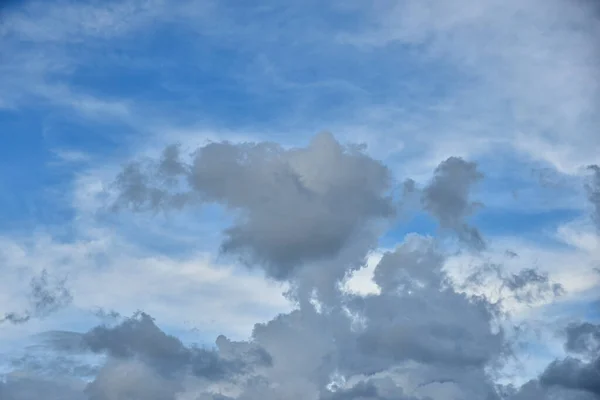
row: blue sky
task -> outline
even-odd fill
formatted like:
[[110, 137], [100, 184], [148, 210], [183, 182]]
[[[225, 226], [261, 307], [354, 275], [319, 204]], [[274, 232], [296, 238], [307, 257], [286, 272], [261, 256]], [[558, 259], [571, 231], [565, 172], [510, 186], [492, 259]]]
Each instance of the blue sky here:
[[[166, 145], [178, 143], [186, 155], [211, 141], [248, 142], [275, 142], [286, 148], [305, 147], [316, 133], [330, 131], [341, 144], [366, 144], [366, 154], [389, 168], [397, 197], [404, 179], [414, 179], [419, 190], [426, 187], [439, 163], [454, 155], [476, 163], [484, 178], [473, 187], [470, 200], [483, 204], [467, 221], [480, 230], [489, 246], [483, 254], [455, 253], [453, 260], [462, 263], [502, 262], [510, 272], [535, 266], [565, 287], [566, 294], [551, 304], [542, 302], [524, 311], [515, 305], [515, 319], [533, 318], [546, 329], [554, 318], [597, 318], [593, 311], [600, 277], [593, 269], [600, 256], [600, 240], [591, 218], [592, 207], [583, 188], [591, 175], [584, 167], [600, 162], [598, 49], [594, 42], [600, 32], [600, 23], [591, 3], [578, 5], [562, 0], [456, 2], [430, 1], [265, 1], [258, 4], [212, 1], [112, 0], [108, 1], [24, 0], [0, 5], [0, 217], [0, 314], [27, 311], [29, 280], [44, 270], [57, 279], [65, 278], [74, 298], [68, 307], [21, 325], [0, 324], [0, 352], [26, 345], [22, 338], [50, 330], [86, 331], [99, 323], [93, 310], [114, 310], [127, 317], [140, 308], [156, 318], [162, 328], [189, 342], [211, 344], [220, 333], [235, 339], [248, 339], [254, 325], [295, 307], [282, 294], [288, 284], [267, 279], [260, 267], [249, 269], [218, 251], [225, 230], [236, 216], [217, 204], [159, 212], [114, 214], [109, 208], [115, 192], [114, 181], [124, 165], [133, 160], [155, 160]], [[397, 246], [409, 233], [453, 238], [417, 202], [405, 208], [378, 239], [376, 253]], [[544, 364], [534, 361], [527, 373], [534, 376]], [[368, 272], [355, 283], [369, 288]], [[551, 345], [550, 355], [561, 354], [560, 346]], [[507, 250], [520, 255], [507, 260]]]

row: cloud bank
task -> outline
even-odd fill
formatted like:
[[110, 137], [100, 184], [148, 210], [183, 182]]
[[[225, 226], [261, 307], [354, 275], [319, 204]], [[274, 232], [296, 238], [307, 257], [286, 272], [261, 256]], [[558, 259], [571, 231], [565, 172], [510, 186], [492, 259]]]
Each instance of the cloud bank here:
[[[537, 295], [561, 296], [560, 287], [532, 268], [509, 275], [499, 266], [481, 266], [465, 281], [469, 285], [481, 285], [489, 274], [502, 278], [504, 290], [514, 295], [495, 298], [470, 292], [453, 280], [444, 266], [450, 254], [443, 238], [409, 234], [395, 248], [384, 253], [374, 269], [373, 279], [381, 291], [363, 296], [346, 291], [341, 283], [366, 259], [386, 225], [374, 222], [394, 219], [400, 203], [394, 201], [392, 179], [384, 164], [369, 157], [357, 146], [343, 146], [330, 134], [318, 134], [307, 147], [285, 149], [273, 143], [210, 143], [193, 151], [187, 160], [176, 146], [168, 146], [159, 159], [132, 162], [115, 178], [113, 212], [124, 213], [128, 207], [139, 212], [188, 207], [196, 210], [214, 202], [236, 213], [231, 227], [223, 229], [222, 251], [242, 258], [247, 266], [260, 267], [268, 277], [287, 282], [297, 308], [265, 323], [256, 324], [248, 341], [232, 341], [221, 334], [211, 347], [190, 346], [161, 330], [150, 316], [142, 312], [111, 324], [102, 324], [85, 333], [51, 332], [44, 335], [43, 344], [55, 355], [55, 368], [74, 355], [88, 354], [102, 357], [87, 381], [76, 372], [50, 380], [24, 374], [9, 373], [0, 385], [2, 400], [22, 400], [35, 398], [108, 400], [243, 399], [499, 399], [596, 399], [599, 395], [598, 324], [573, 322], [564, 327], [568, 357], [551, 362], [539, 377], [520, 387], [502, 384], [497, 379], [503, 366], [513, 357], [516, 343], [503, 302], [509, 298], [528, 303]], [[443, 228], [450, 229], [466, 251], [484, 251], [483, 239], [474, 226], [466, 228], [464, 218], [473, 211], [468, 188], [483, 177], [474, 163], [453, 157], [442, 162], [435, 170], [429, 184], [422, 190], [422, 208], [432, 214]], [[56, 304], [39, 283], [33, 285], [35, 298], [44, 304]]]

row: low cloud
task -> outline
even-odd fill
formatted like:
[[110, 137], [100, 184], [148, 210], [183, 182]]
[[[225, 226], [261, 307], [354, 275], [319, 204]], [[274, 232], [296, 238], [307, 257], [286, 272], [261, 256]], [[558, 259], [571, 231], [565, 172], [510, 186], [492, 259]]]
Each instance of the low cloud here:
[[[195, 150], [189, 164], [182, 160], [177, 147], [167, 146], [160, 161], [140, 162], [127, 165], [115, 181], [118, 195], [115, 207], [129, 207], [135, 210], [154, 210], [178, 208], [194, 203], [222, 205], [236, 215], [235, 223], [223, 232], [222, 252], [233, 254], [249, 265], [260, 264], [271, 278], [282, 280], [290, 277], [298, 267], [305, 263], [335, 256], [355, 235], [361, 235], [372, 221], [393, 217], [395, 210], [390, 194], [390, 173], [384, 165], [368, 156], [357, 146], [342, 146], [331, 134], [323, 133], [316, 136], [307, 147], [286, 150], [274, 143], [212, 143]], [[184, 191], [174, 192], [173, 187], [181, 179]]]
[[483, 178], [483, 174], [478, 170], [476, 164], [457, 157], [451, 157], [439, 164], [435, 170], [433, 180], [423, 189], [422, 201], [424, 209], [436, 218], [442, 228], [453, 231], [460, 241], [477, 250], [485, 249], [485, 243], [481, 234], [475, 227], [469, 225], [465, 219], [473, 213], [482, 204], [470, 201], [470, 193], [473, 186]]
[[[374, 268], [373, 279], [379, 290], [363, 296], [343, 290], [344, 280], [366, 261], [379, 232], [364, 227], [395, 216], [390, 173], [383, 164], [367, 156], [359, 146], [343, 146], [328, 134], [321, 134], [305, 148], [286, 149], [270, 143], [249, 144], [213, 143], [196, 150], [187, 161], [177, 146], [166, 147], [160, 160], [140, 161], [126, 166], [116, 181], [117, 194], [116, 207], [127, 207], [138, 211], [172, 209], [218, 202], [236, 215], [233, 225], [224, 231], [223, 251], [239, 256], [249, 265], [260, 265], [267, 276], [286, 282], [296, 309], [255, 325], [249, 338], [235, 342], [220, 334], [210, 348], [184, 344], [179, 338], [162, 330], [151, 316], [141, 311], [124, 320], [115, 312], [101, 324], [86, 332], [51, 332], [45, 335], [45, 345], [58, 355], [56, 361], [85, 354], [100, 358], [90, 380], [78, 386], [67, 380], [50, 383], [41, 376], [9, 376], [0, 388], [4, 400], [20, 400], [46, 391], [63, 400], [182, 400], [251, 400], [302, 399], [337, 400], [446, 400], [465, 399], [514, 400], [534, 398], [542, 400], [580, 400], [597, 398], [597, 325], [573, 324], [566, 328], [568, 358], [553, 360], [538, 377], [518, 388], [497, 383], [503, 367], [514, 358], [516, 346], [505, 301], [528, 304], [562, 294], [563, 288], [534, 267], [508, 272], [499, 264], [478, 264], [462, 286], [454, 281], [446, 267], [452, 253], [435, 237], [408, 233], [394, 248], [384, 253]], [[475, 164], [451, 157], [437, 167], [429, 184], [422, 190], [422, 206], [436, 218], [442, 227], [455, 233], [466, 249], [486, 250], [481, 234], [465, 220], [477, 205], [470, 198], [472, 186], [484, 177]], [[46, 283], [32, 282], [34, 304], [39, 316], [56, 309], [64, 295], [46, 295]], [[481, 290], [491, 276], [505, 293], [495, 297]], [[34, 369], [35, 359], [21, 361], [22, 370]], [[418, 192], [411, 183], [404, 192]]]

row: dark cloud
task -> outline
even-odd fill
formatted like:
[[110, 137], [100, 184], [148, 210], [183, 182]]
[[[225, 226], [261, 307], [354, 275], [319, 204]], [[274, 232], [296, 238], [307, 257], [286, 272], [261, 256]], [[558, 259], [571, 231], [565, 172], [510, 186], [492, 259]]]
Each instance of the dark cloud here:
[[597, 165], [592, 165], [587, 168], [593, 173], [589, 183], [586, 184], [586, 188], [588, 196], [588, 199], [592, 205], [593, 211], [592, 217], [599, 230], [600, 228], [600, 167]]
[[557, 385], [569, 389], [579, 390], [600, 396], [600, 357], [591, 362], [586, 362], [573, 358], [569, 357], [562, 360], [558, 360], [551, 363], [544, 372], [541, 377], [541, 382], [546, 385]]
[[470, 193], [473, 186], [483, 178], [483, 174], [478, 170], [476, 164], [457, 157], [451, 157], [439, 164], [431, 181], [423, 190], [422, 201], [424, 208], [439, 221], [441, 227], [455, 232], [460, 240], [471, 247], [479, 250], [485, 248], [485, 243], [481, 234], [476, 228], [469, 225], [465, 220], [481, 204], [470, 201]]
[[[127, 206], [136, 210], [178, 207], [194, 202], [220, 204], [235, 212], [237, 217], [233, 225], [224, 231], [223, 252], [238, 255], [245, 263], [262, 265], [270, 276], [277, 279], [286, 279], [293, 273], [296, 267], [304, 263], [334, 256], [373, 219], [391, 217], [394, 213], [394, 207], [389, 196], [390, 174], [385, 166], [369, 157], [358, 146], [344, 146], [337, 142], [332, 135], [325, 133], [316, 136], [306, 148], [285, 149], [273, 143], [212, 143], [196, 150], [189, 165], [180, 159], [178, 147], [167, 147], [158, 162], [133, 163], [125, 167], [116, 180], [118, 192], [117, 207]], [[187, 183], [185, 191], [173, 191], [173, 185], [182, 180]]]
[[29, 309], [22, 313], [12, 312], [5, 314], [4, 318], [0, 319], [0, 324], [3, 322], [10, 322], [14, 324], [19, 324], [27, 322], [32, 318], [43, 318], [70, 304], [73, 298], [71, 293], [65, 285], [66, 280], [61, 280], [51, 279], [46, 270], [43, 270], [39, 277], [33, 277], [30, 282], [29, 304], [30, 303]]
[[574, 323], [569, 325], [566, 329], [567, 340], [565, 344], [565, 349], [570, 352], [581, 354], [598, 353], [600, 350], [600, 325], [585, 322], [583, 323]]
[[136, 359], [154, 367], [160, 374], [168, 376], [183, 371], [190, 371], [193, 375], [213, 380], [225, 379], [233, 375], [245, 372], [253, 366], [264, 366], [270, 364], [270, 356], [262, 349], [250, 344], [237, 344], [220, 335], [216, 343], [222, 351], [228, 353], [229, 357], [223, 357], [218, 351], [194, 347], [187, 347], [177, 338], [162, 331], [150, 316], [141, 312], [113, 327], [102, 325], [95, 328], [85, 334], [81, 337], [81, 344], [86, 348], [97, 353], [105, 353], [116, 359]]
[[538, 379], [531, 381], [519, 389], [514, 391], [510, 400], [523, 400], [531, 398], [536, 398], [544, 400], [595, 400], [600, 399], [600, 369], [599, 338], [600, 326], [585, 322], [583, 323], [573, 323], [567, 326], [565, 330], [566, 336], [565, 349], [581, 358], [571, 356], [555, 360], [548, 365]]
[[[573, 324], [567, 327], [565, 348], [572, 356], [550, 363], [541, 375], [519, 388], [497, 384], [497, 377], [515, 352], [506, 324], [504, 301], [530, 303], [562, 294], [562, 288], [535, 268], [508, 273], [501, 265], [488, 263], [477, 267], [462, 286], [453, 281], [447, 269], [448, 249], [435, 238], [410, 233], [392, 250], [385, 253], [374, 270], [374, 280], [381, 292], [363, 296], [343, 291], [342, 284], [349, 274], [364, 265], [382, 232], [377, 220], [393, 217], [395, 210], [390, 194], [390, 174], [386, 167], [366, 155], [361, 148], [341, 145], [329, 134], [318, 135], [306, 148], [285, 149], [273, 143], [212, 143], [196, 150], [188, 161], [178, 146], [167, 146], [159, 160], [138, 161], [125, 167], [115, 182], [119, 194], [115, 206], [143, 210], [157, 210], [212, 203], [220, 204], [235, 214], [234, 224], [224, 231], [223, 252], [238, 256], [248, 264], [262, 266], [270, 277], [289, 281], [289, 298], [297, 302], [297, 309], [256, 325], [249, 340], [235, 341], [218, 335], [213, 348], [188, 345], [162, 330], [150, 315], [140, 312], [127, 319], [116, 313], [98, 313], [106, 322], [83, 334], [72, 332], [49, 332], [43, 341], [52, 351], [67, 355], [94, 356], [99, 360], [89, 381], [79, 385], [29, 378], [27, 388], [15, 376], [0, 385], [0, 400], [39, 398], [44, 391], [64, 400], [305, 400], [463, 400], [591, 400], [598, 399], [598, 328], [592, 324]], [[482, 177], [475, 164], [453, 157], [439, 164], [430, 183], [421, 191], [412, 180], [405, 181], [402, 195], [421, 199], [423, 207], [439, 221], [441, 227], [456, 233], [462, 245], [479, 250], [485, 247], [480, 232], [465, 222], [477, 205], [470, 198], [472, 188]], [[66, 296], [47, 290], [47, 283], [32, 284], [32, 308], [38, 316], [55, 310]], [[495, 280], [500, 292], [493, 300], [479, 293], [489, 280]], [[38, 373], [34, 360], [24, 359], [19, 368]]]
[[361, 312], [370, 323], [358, 338], [359, 349], [377, 357], [389, 359], [391, 363], [409, 360], [425, 364], [446, 365], [450, 368], [482, 367], [502, 355], [504, 339], [501, 331], [494, 333], [491, 328], [494, 317], [494, 306], [483, 299], [472, 298], [456, 291], [449, 283], [443, 268], [444, 259], [432, 240], [413, 235], [393, 252], [385, 254], [374, 271], [374, 279], [381, 289], [381, 295], [357, 299]]
[[[72, 399], [101, 400], [128, 399], [135, 400], [174, 400], [177, 393], [181, 392], [189, 379], [197, 379], [208, 383], [234, 381], [240, 377], [252, 376], [255, 369], [268, 368], [273, 364], [270, 354], [256, 343], [232, 341], [221, 335], [216, 339], [216, 348], [203, 348], [185, 345], [177, 338], [162, 331], [148, 314], [140, 312], [114, 326], [100, 325], [83, 334], [72, 332], [57, 331], [45, 333], [42, 338], [47, 350], [56, 351], [68, 354], [83, 354], [90, 352], [108, 356], [107, 361], [94, 371], [93, 380], [78, 392], [78, 397]], [[31, 380], [31, 387], [45, 384], [43, 380]], [[16, 389], [12, 387], [3, 389], [15, 393]], [[32, 370], [32, 365], [25, 363], [29, 369]], [[70, 396], [63, 400], [71, 400]], [[55, 357], [56, 362], [61, 357]], [[51, 368], [58, 367], [58, 363]]]

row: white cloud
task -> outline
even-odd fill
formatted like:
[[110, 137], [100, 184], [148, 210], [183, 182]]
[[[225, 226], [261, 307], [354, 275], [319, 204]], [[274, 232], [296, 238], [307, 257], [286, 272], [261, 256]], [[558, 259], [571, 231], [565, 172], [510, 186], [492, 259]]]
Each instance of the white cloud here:
[[[600, 30], [600, 24], [594, 15], [593, 4], [560, 0], [544, 1], [504, 1], [488, 0], [474, 3], [431, 0], [392, 2], [371, 11], [373, 28], [358, 34], [353, 33], [340, 36], [340, 40], [362, 46], [386, 46], [391, 53], [395, 52], [394, 44], [421, 46], [429, 57], [450, 62], [471, 77], [473, 90], [469, 91], [466, 103], [450, 103], [454, 117], [463, 118], [460, 112], [467, 112], [467, 117], [473, 117], [487, 141], [499, 140], [514, 144], [515, 148], [552, 163], [562, 171], [574, 173], [582, 164], [596, 162], [599, 144], [594, 133], [598, 122], [595, 111], [599, 105], [598, 61], [600, 56], [596, 43]], [[497, 123], [487, 115], [476, 114], [482, 102], [496, 108], [495, 114], [508, 120], [505, 126], [485, 126]], [[462, 146], [470, 147], [463, 130], [456, 138]], [[477, 138], [477, 132], [472, 132], [473, 138]], [[469, 115], [469, 108], [475, 112]]]
[[[251, 273], [233, 265], [216, 264], [210, 255], [201, 252], [185, 258], [150, 255], [144, 254], [134, 247], [122, 242], [122, 238], [108, 231], [106, 236], [86, 240], [79, 239], [69, 243], [59, 242], [44, 234], [22, 241], [4, 237], [0, 242], [0, 254], [3, 264], [3, 279], [0, 292], [2, 313], [20, 310], [26, 306], [29, 279], [46, 269], [55, 277], [67, 277], [67, 285], [74, 297], [71, 308], [91, 312], [95, 309], [115, 310], [127, 316], [139, 309], [146, 311], [168, 326], [181, 329], [196, 327], [202, 332], [219, 333], [226, 333], [235, 338], [244, 338], [249, 335], [254, 323], [272, 318], [276, 314], [290, 309], [290, 305], [282, 295], [285, 287], [268, 282], [259, 275]], [[36, 329], [48, 329], [61, 326], [60, 317], [18, 326], [3, 327], [2, 335], [5, 340], [25, 332], [34, 333]]]

